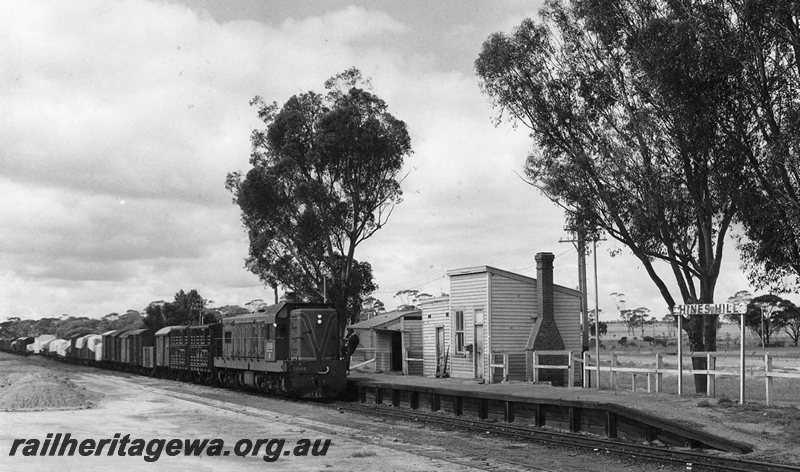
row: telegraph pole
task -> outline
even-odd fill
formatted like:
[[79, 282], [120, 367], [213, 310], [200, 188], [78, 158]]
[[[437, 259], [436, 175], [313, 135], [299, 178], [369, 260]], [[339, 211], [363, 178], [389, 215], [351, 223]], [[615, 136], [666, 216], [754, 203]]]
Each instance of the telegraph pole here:
[[[587, 231], [581, 226], [572, 231], [575, 235], [575, 239], [562, 239], [558, 242], [570, 242], [574, 244], [578, 252], [579, 286], [581, 306], [582, 346], [583, 351], [589, 351], [588, 293], [586, 269], [587, 238], [586, 235]], [[600, 356], [599, 313], [598, 279], [597, 272], [597, 259], [596, 254], [598, 241], [605, 241], [593, 230], [591, 240], [593, 244], [595, 299], [595, 317], [594, 321], [595, 331], [595, 352], [597, 369], [596, 374], [596, 388], [600, 389]]]
[[558, 242], [569, 242], [574, 244], [578, 253], [578, 270], [579, 284], [581, 311], [580, 319], [582, 328], [582, 348], [584, 351], [589, 349], [588, 305], [587, 273], [586, 270], [586, 236], [585, 231], [578, 229], [575, 233], [576, 239], [562, 239]]

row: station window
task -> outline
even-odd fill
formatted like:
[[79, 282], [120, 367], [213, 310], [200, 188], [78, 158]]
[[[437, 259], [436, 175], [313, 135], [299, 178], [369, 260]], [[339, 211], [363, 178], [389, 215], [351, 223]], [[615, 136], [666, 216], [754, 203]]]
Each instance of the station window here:
[[464, 310], [456, 310], [455, 313], [455, 352], [462, 355], [465, 351], [465, 344], [464, 321]]

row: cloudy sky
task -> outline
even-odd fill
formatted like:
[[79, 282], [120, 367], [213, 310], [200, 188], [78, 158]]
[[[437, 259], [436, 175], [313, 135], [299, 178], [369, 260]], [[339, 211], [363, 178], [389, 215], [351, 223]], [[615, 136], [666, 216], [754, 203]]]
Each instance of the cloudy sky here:
[[[577, 252], [565, 242], [562, 212], [518, 177], [531, 144], [525, 129], [493, 125], [494, 110], [479, 89], [473, 66], [483, 41], [494, 31], [509, 31], [541, 5], [530, 0], [482, 1], [356, 1], [82, 0], [77, 2], [9, 0], [0, 3], [0, 259], [0, 320], [8, 316], [38, 317], [64, 314], [95, 316], [145, 307], [152, 300], [171, 300], [177, 290], [194, 288], [219, 306], [272, 297], [243, 266], [248, 244], [238, 210], [224, 186], [227, 172], [248, 169], [249, 133], [260, 124], [248, 102], [255, 94], [282, 103], [293, 94], [322, 89], [325, 79], [354, 65], [371, 78], [374, 90], [409, 127], [414, 153], [408, 161], [403, 203], [396, 208], [388, 225], [357, 250], [357, 258], [371, 262], [379, 290], [375, 295], [392, 308], [397, 303], [392, 294], [404, 288], [436, 293], [449, 290], [445, 271], [481, 264], [535, 276], [534, 254], [545, 250], [556, 254], [556, 283], [577, 286]], [[626, 255], [610, 258], [613, 241], [606, 241], [598, 252], [600, 305], [610, 320], [615, 309], [610, 292], [625, 292], [629, 307], [646, 306], [663, 315], [666, 306], [636, 260]], [[720, 300], [746, 287], [731, 242], [716, 294]]]

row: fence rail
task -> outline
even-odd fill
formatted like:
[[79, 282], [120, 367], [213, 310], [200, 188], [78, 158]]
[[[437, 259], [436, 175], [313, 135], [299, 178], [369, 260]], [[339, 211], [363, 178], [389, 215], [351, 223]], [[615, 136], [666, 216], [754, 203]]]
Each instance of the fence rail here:
[[[763, 364], [750, 365], [759, 369], [763, 367], [763, 372], [742, 372], [717, 368], [717, 358], [726, 357], [738, 357], [738, 353], [716, 352], [693, 352], [688, 358], [704, 358], [706, 362], [706, 369], [689, 369], [685, 371], [677, 367], [665, 367], [663, 355], [659, 353], [654, 354], [654, 367], [632, 367], [619, 365], [618, 353], [610, 353], [610, 363], [606, 365], [601, 363], [599, 367], [592, 354], [588, 351], [583, 353], [583, 357], [577, 356], [571, 351], [522, 351], [518, 352], [491, 352], [489, 366], [492, 378], [497, 379], [496, 369], [500, 370], [500, 380], [504, 382], [508, 381], [509, 371], [509, 356], [525, 354], [526, 358], [526, 380], [536, 382], [540, 379], [539, 370], [567, 370], [569, 378], [568, 386], [572, 387], [577, 383], [585, 388], [599, 385], [599, 379], [592, 379], [592, 372], [608, 375], [610, 388], [617, 389], [619, 375], [631, 375], [631, 391], [637, 391], [637, 377], [646, 376], [646, 392], [651, 393], [660, 393], [664, 391], [664, 375], [677, 376], [682, 372], [692, 375], [705, 375], [707, 382], [706, 396], [716, 397], [716, 377], [739, 377], [743, 375], [752, 380], [764, 381], [766, 406], [771, 406], [774, 402], [774, 392], [773, 379], [778, 378], [800, 380], [800, 372], [774, 371], [773, 360], [777, 357], [768, 353], [764, 353]], [[540, 362], [540, 356], [563, 356], [565, 363], [555, 364], [544, 364]], [[576, 373], [580, 373], [580, 379], [575, 378]]]
[[[598, 369], [597, 363], [593, 362], [591, 354], [585, 351], [583, 361], [583, 383], [584, 387], [590, 387], [591, 372], [607, 372], [609, 376], [609, 384], [612, 389], [616, 388], [615, 373], [626, 373], [631, 374], [632, 391], [636, 391], [636, 374], [647, 374], [647, 392], [652, 393], [651, 382], [655, 378], [655, 393], [660, 393], [663, 389], [663, 374], [679, 375], [680, 369], [676, 368], [664, 368], [661, 354], [655, 354], [656, 367], [624, 367], [616, 365], [618, 361], [616, 353], [611, 353], [611, 364], [605, 366], [601, 364]], [[739, 372], [728, 370], [720, 370], [716, 368], [716, 358], [721, 357], [737, 357], [738, 353], [712, 352], [693, 352], [689, 358], [705, 358], [707, 367], [703, 369], [693, 369], [688, 372], [694, 375], [707, 375], [707, 386], [706, 395], [710, 397], [716, 397], [716, 377], [736, 377], [747, 376], [747, 372]], [[763, 378], [765, 383], [765, 402], [767, 406], [773, 405], [773, 378], [783, 378], [800, 380], [800, 373], [773, 371], [773, 356], [765, 352], [763, 361], [764, 372], [749, 374], [756, 379]]]
[[[507, 382], [509, 375], [509, 360], [508, 356], [512, 353], [504, 352], [490, 352], [490, 361], [489, 365], [490, 373], [490, 381], [494, 382], [494, 368], [502, 368], [501, 382]], [[495, 359], [496, 355], [497, 356], [501, 357], [501, 362], [498, 363]]]
[[[567, 370], [567, 386], [571, 388], [575, 383], [575, 364], [576, 357], [573, 351], [561, 350], [548, 350], [544, 351], [526, 351], [526, 378], [530, 381], [539, 382], [540, 378], [539, 369], [551, 370]], [[566, 358], [566, 364], [543, 364], [539, 361], [541, 356], [556, 356], [562, 358]]]

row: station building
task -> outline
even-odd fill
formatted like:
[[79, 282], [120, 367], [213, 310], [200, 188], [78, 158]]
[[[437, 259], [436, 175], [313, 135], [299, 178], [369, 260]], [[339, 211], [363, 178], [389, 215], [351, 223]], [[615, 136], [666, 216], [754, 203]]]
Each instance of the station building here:
[[[581, 354], [580, 291], [553, 284], [553, 254], [540, 252], [537, 256], [537, 278], [533, 278], [488, 266], [480, 266], [447, 271], [450, 282], [450, 295], [420, 302], [424, 359], [423, 374], [427, 376], [446, 376], [495, 382], [500, 380], [495, 368], [490, 368], [493, 352], [496, 364], [502, 358], [501, 354], [508, 355], [508, 380], [527, 380], [526, 361], [531, 351], [572, 351], [577, 355]], [[554, 385], [565, 385], [568, 381], [567, 370], [543, 369], [539, 371], [539, 379], [549, 381]], [[541, 359], [541, 363], [566, 364], [566, 357], [552, 356]]]

